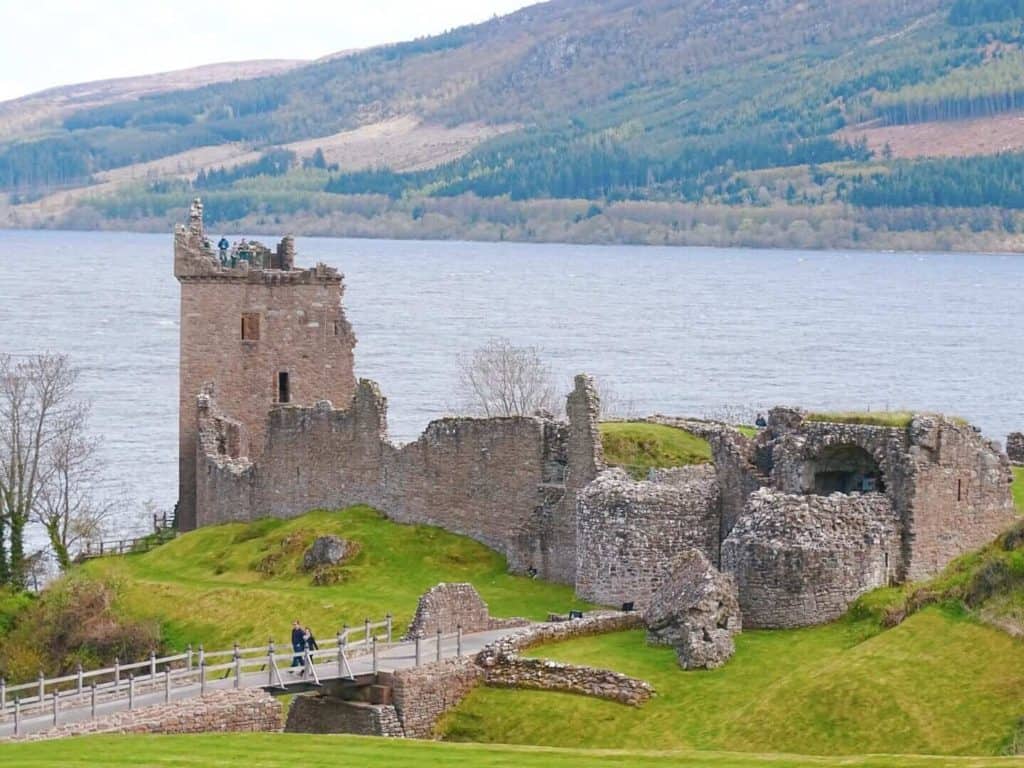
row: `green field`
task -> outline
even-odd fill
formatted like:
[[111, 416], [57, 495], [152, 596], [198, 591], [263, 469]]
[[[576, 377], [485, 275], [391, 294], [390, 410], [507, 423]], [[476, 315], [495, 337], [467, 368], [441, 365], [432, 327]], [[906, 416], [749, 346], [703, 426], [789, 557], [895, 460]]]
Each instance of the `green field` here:
[[737, 638], [737, 654], [725, 667], [712, 671], [684, 672], [678, 668], [673, 649], [647, 647], [640, 631], [586, 638], [537, 649], [536, 654], [557, 660], [611, 668], [649, 681], [658, 694], [641, 709], [563, 694], [491, 689], [477, 689], [445, 723], [446, 738], [453, 740], [589, 748], [715, 749], [833, 755], [884, 752], [956, 754], [996, 754], [1006, 748], [1024, 711], [1024, 644], [953, 609], [928, 608], [893, 629], [882, 632], [874, 619], [845, 620], [826, 626], [786, 631], [747, 631]]
[[1024, 467], [1016, 467], [1013, 469], [1014, 475], [1014, 482], [1012, 488], [1013, 497], [1017, 507], [1020, 512], [1024, 513]]
[[575, 750], [505, 746], [448, 744], [348, 736], [317, 736], [282, 734], [213, 734], [197, 736], [104, 736], [0, 746], [0, 764], [14, 768], [37, 768], [59, 766], [159, 766], [171, 768], [216, 768], [242, 766], [249, 768], [328, 768], [377, 765], [392, 768], [521, 768], [637, 768], [656, 765], [668, 768], [792, 768], [801, 767], [842, 768], [979, 768], [983, 766], [1022, 766], [1024, 759], [882, 755], [847, 757], [815, 757], [777, 754], [683, 751], [663, 752], [639, 751], [613, 751]]
[[600, 425], [600, 429], [605, 459], [608, 464], [625, 468], [636, 478], [643, 478], [650, 468], [663, 468], [708, 463], [712, 459], [710, 446], [708, 442], [684, 430], [668, 426], [643, 422], [605, 422]]
[[[419, 595], [439, 582], [469, 581], [477, 587], [495, 615], [545, 618], [549, 611], [587, 606], [574, 599], [572, 588], [508, 574], [505, 558], [475, 541], [428, 526], [398, 525], [365, 506], [340, 511], [317, 511], [289, 521], [269, 519], [249, 524], [232, 524], [203, 528], [144, 554], [90, 561], [82, 569], [85, 575], [114, 583], [120, 612], [132, 618], [160, 619], [170, 645], [181, 647], [187, 642], [205, 643], [206, 648], [265, 643], [270, 636], [284, 639], [295, 617], [310, 625], [323, 638], [337, 631], [343, 623], [360, 624], [366, 616], [378, 621], [386, 610], [394, 613], [397, 630], [411, 620]], [[335, 534], [359, 545], [359, 552], [339, 570], [340, 583], [313, 587], [310, 575], [300, 572], [301, 555], [316, 535]]]

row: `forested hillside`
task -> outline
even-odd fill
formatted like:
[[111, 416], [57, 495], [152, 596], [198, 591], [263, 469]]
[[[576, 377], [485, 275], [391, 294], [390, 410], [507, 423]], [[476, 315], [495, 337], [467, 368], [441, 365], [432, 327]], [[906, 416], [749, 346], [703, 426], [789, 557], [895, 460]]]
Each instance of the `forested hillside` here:
[[[166, 227], [193, 193], [202, 192], [212, 221], [249, 230], [288, 227], [300, 232], [409, 237], [469, 237], [765, 245], [1014, 248], [1020, 226], [1024, 128], [1011, 118], [1024, 107], [1024, 2], [985, 0], [554, 0], [502, 18], [437, 36], [332, 58], [274, 75], [158, 94], [75, 111], [25, 134], [0, 140], [0, 190], [10, 200], [0, 213], [9, 226]], [[948, 135], [955, 161], [918, 158], [913, 138], [915, 130]], [[981, 141], [990, 121], [1002, 121], [999, 140]]]

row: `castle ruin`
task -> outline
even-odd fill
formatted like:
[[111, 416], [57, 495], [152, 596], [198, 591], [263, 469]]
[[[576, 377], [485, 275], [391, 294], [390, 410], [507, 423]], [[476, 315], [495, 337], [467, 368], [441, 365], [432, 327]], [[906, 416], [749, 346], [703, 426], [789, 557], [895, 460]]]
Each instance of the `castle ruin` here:
[[504, 554], [511, 570], [573, 585], [581, 597], [598, 603], [646, 608], [673, 577], [673, 564], [694, 550], [735, 583], [744, 627], [776, 627], [812, 624], [837, 618], [857, 596], [875, 587], [930, 576], [955, 557], [989, 541], [1014, 520], [1009, 459], [968, 424], [938, 416], [918, 415], [904, 428], [815, 421], [796, 409], [774, 409], [761, 433], [750, 439], [727, 425], [658, 419], [710, 440], [714, 464], [657, 471], [641, 482], [604, 463], [598, 426], [599, 401], [591, 379], [579, 375], [566, 403], [566, 417], [446, 418], [432, 422], [415, 442], [396, 447], [387, 436], [387, 402], [373, 381], [354, 379], [354, 337], [341, 304], [343, 277], [333, 268], [295, 269], [292, 238], [285, 237], [274, 251], [252, 242], [240, 253], [217, 254], [204, 237], [201, 202], [193, 202], [188, 225], [175, 233], [175, 274], [181, 283], [180, 466], [179, 526], [184, 530], [219, 523], [301, 515], [313, 509], [369, 504], [397, 522], [432, 524], [473, 538]]

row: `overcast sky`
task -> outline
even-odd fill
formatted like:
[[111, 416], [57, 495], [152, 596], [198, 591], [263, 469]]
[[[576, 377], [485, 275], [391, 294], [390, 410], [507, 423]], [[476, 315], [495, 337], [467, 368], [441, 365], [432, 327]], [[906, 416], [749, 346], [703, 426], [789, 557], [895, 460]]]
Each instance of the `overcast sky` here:
[[317, 58], [336, 51], [410, 39], [500, 15], [533, 3], [521, 0], [173, 0], [0, 0], [0, 100], [14, 98], [52, 86], [171, 70], [215, 62], [267, 58]]

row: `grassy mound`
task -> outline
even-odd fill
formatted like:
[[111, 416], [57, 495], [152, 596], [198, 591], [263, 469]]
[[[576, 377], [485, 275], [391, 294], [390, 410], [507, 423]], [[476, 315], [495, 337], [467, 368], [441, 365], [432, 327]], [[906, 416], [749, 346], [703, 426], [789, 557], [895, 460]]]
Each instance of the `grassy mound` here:
[[858, 757], [814, 757], [690, 751], [661, 752], [636, 750], [611, 752], [507, 746], [448, 744], [424, 741], [296, 734], [212, 734], [195, 736], [101, 736], [42, 742], [0, 745], [0, 762], [21, 768], [60, 766], [127, 766], [175, 768], [226, 768], [242, 765], [252, 768], [335, 768], [340, 765], [379, 765], [391, 768], [563, 768], [637, 768], [655, 766], [670, 768], [792, 768], [800, 767], [843, 768], [978, 768], [986, 763], [975, 758], [942, 758], [915, 756], [877, 755]]
[[562, 661], [608, 667], [652, 682], [658, 693], [646, 706], [636, 709], [594, 699], [542, 692], [483, 689], [474, 691], [446, 723], [447, 739], [569, 747], [681, 749], [716, 749], [813, 754], [914, 753], [997, 753], [1006, 748], [1024, 708], [1024, 643], [969, 619], [964, 613], [932, 607], [917, 614], [898, 627], [882, 632], [874, 619], [846, 620], [826, 626], [786, 631], [747, 631], [737, 638], [737, 655], [722, 669], [689, 673], [679, 670], [673, 649], [647, 647], [640, 631], [580, 639], [535, 650], [538, 655]]
[[811, 413], [806, 416], [806, 421], [878, 426], [885, 427], [906, 428], [910, 426], [914, 415], [912, 412], [901, 411], [891, 412], [854, 412], [833, 412]]
[[[268, 519], [249, 524], [231, 524], [199, 529], [148, 553], [89, 561], [82, 569], [83, 575], [115, 586], [118, 611], [134, 619], [158, 619], [163, 625], [165, 641], [175, 647], [202, 642], [208, 647], [229, 647], [231, 643], [262, 644], [271, 636], [284, 639], [294, 618], [309, 624], [321, 637], [333, 634], [343, 623], [356, 624], [368, 616], [376, 620], [390, 609], [399, 629], [411, 619], [419, 594], [441, 581], [474, 583], [495, 615], [543, 618], [550, 611], [584, 606], [574, 599], [571, 588], [507, 574], [505, 558], [475, 541], [432, 527], [395, 524], [370, 508], [356, 507], [341, 511], [316, 511], [292, 520]], [[301, 571], [302, 553], [317, 535], [334, 534], [357, 544], [357, 553], [332, 574], [331, 585], [314, 585], [315, 575]]]
[[711, 461], [711, 450], [708, 442], [684, 430], [668, 426], [643, 422], [607, 422], [600, 425], [601, 438], [606, 462], [610, 465], [624, 468], [637, 478], [645, 477], [650, 468], [664, 468], [707, 463]]

